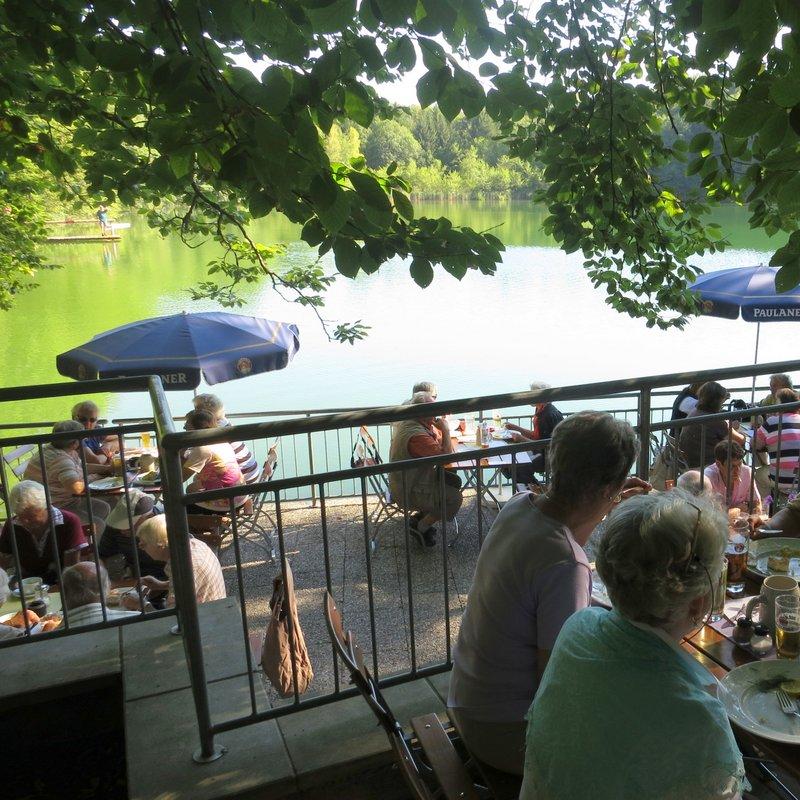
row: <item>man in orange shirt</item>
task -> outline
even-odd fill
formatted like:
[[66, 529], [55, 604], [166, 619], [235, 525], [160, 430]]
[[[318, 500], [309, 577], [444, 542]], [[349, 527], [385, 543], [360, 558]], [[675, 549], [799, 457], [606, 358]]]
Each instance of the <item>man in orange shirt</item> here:
[[[411, 532], [420, 544], [428, 548], [436, 546], [436, 530], [433, 526], [442, 516], [442, 478], [444, 482], [444, 516], [448, 521], [454, 518], [462, 502], [461, 481], [455, 473], [445, 470], [441, 478], [442, 466], [426, 464], [414, 469], [389, 473], [389, 481], [392, 500], [403, 508], [407, 496], [407, 507], [415, 511], [411, 518]], [[397, 461], [453, 453], [453, 448], [448, 423], [444, 419], [428, 416], [417, 419], [400, 421], [393, 425], [390, 460]], [[416, 392], [411, 399], [411, 404], [425, 404], [433, 402], [433, 396], [427, 392]]]

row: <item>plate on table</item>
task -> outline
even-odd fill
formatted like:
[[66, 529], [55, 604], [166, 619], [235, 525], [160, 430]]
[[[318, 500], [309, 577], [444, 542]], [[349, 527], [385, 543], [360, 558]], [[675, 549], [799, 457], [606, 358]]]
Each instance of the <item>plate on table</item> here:
[[[42, 591], [44, 594], [45, 603], [49, 603], [49, 598], [48, 594], [49, 588], [49, 584], [43, 583], [42, 586]], [[18, 585], [10, 590], [10, 594], [14, 597], [18, 599], [20, 598], [20, 589]]]
[[109, 476], [90, 482], [88, 485], [91, 490], [98, 491], [106, 491], [124, 487], [124, 481], [122, 477], [116, 476]]
[[498, 431], [493, 431], [491, 434], [492, 439], [496, 440], [507, 441], [513, 441], [513, 432], [506, 430], [500, 430]]
[[[8, 625], [11, 619], [21, 612], [13, 612], [0, 616], [0, 624]], [[40, 617], [40, 622], [30, 627], [30, 634], [32, 635], [37, 634], [42, 632], [42, 623]], [[25, 630], [24, 625], [13, 625], [12, 627], [19, 630], [24, 634]]]
[[764, 577], [771, 575], [788, 575], [800, 579], [800, 540], [793, 538], [777, 537], [768, 539], [751, 541], [748, 556], [748, 567], [754, 572]]
[[161, 483], [160, 473], [149, 472], [136, 476], [133, 480], [133, 484], [140, 486], [155, 486]]
[[800, 680], [800, 661], [780, 659], [751, 662], [733, 669], [722, 679], [718, 692], [718, 698], [722, 703], [730, 720], [749, 732], [774, 741], [800, 745], [800, 718], [784, 714], [780, 709], [776, 692], [783, 680]]

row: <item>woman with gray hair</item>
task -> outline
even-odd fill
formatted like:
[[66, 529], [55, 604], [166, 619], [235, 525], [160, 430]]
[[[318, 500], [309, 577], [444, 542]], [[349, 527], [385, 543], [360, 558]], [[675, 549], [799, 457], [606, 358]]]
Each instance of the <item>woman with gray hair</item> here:
[[582, 412], [565, 419], [554, 431], [551, 447], [551, 485], [544, 496], [523, 492], [512, 498], [497, 516], [482, 546], [454, 652], [448, 706], [469, 750], [496, 769], [521, 774], [524, 760], [525, 717], [562, 625], [574, 612], [589, 605], [591, 594], [591, 571], [583, 548], [597, 525], [618, 502], [630, 494], [650, 490], [649, 484], [627, 476], [638, 451], [638, 441], [630, 424], [603, 412]]
[[[37, 451], [25, 466], [24, 479], [47, 485], [51, 503], [60, 509], [70, 511], [78, 516], [83, 523], [89, 524], [89, 500], [84, 495], [86, 486], [80, 454], [81, 448], [81, 439], [73, 437], [75, 433], [85, 429], [79, 421], [67, 420], [55, 424], [52, 430], [53, 434], [64, 433], [63, 437], [42, 445], [42, 459]], [[91, 520], [94, 524], [96, 533], [99, 538], [105, 527], [105, 520], [110, 512], [110, 506], [105, 502], [96, 498], [91, 498]], [[113, 468], [107, 464], [93, 464], [88, 466], [90, 482], [96, 475], [109, 475]], [[44, 461], [44, 474], [41, 468]]]
[[722, 568], [727, 526], [726, 516], [711, 498], [675, 491], [631, 499], [611, 515], [597, 555], [597, 569], [605, 584], [614, 609], [590, 608], [578, 612], [564, 624], [530, 711], [524, 777], [520, 800], [591, 797], [595, 800], [716, 800], [739, 798], [744, 777], [743, 763], [722, 705], [705, 687], [716, 679], [679, 646], [682, 639], [701, 626], [711, 608], [714, 589]]

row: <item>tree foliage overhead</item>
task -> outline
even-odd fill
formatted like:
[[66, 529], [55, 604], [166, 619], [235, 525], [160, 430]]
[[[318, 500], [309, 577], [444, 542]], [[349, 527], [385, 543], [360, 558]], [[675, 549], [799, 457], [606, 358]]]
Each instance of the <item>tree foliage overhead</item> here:
[[[459, 278], [470, 268], [493, 274], [503, 245], [494, 236], [451, 225], [447, 220], [417, 218], [408, 196], [409, 186], [390, 168], [379, 174], [367, 168], [364, 159], [331, 163], [320, 140], [336, 120], [349, 120], [366, 127], [385, 106], [368, 83], [393, 80], [413, 68], [419, 55], [438, 70], [436, 82], [456, 80], [466, 109], [475, 115], [483, 108], [483, 91], [475, 77], [449, 61], [444, 48], [433, 37], [443, 33], [450, 47], [482, 55], [499, 34], [490, 28], [481, 1], [467, 0], [450, 5], [446, 0], [255, 0], [66, 0], [52, 5], [9, 0], [0, 6], [0, 39], [5, 57], [0, 64], [0, 160], [11, 165], [22, 156], [35, 160], [57, 176], [82, 166], [90, 191], [99, 197], [152, 206], [151, 222], [188, 240], [211, 235], [227, 247], [225, 257], [214, 263], [212, 279], [198, 285], [196, 293], [235, 305], [237, 284], [269, 277], [277, 289], [296, 292], [299, 301], [318, 309], [329, 278], [316, 265], [282, 275], [269, 268], [272, 250], [248, 239], [246, 222], [275, 210], [303, 226], [302, 238], [322, 254], [332, 250], [338, 272], [349, 277], [374, 271], [393, 256], [409, 257], [412, 278], [423, 287], [430, 283], [436, 263]], [[341, 325], [335, 337], [351, 341], [364, 333], [359, 326]], [[244, 59], [259, 64], [260, 74], [240, 65]]]
[[[567, 252], [582, 251], [589, 275], [614, 307], [662, 326], [683, 325], [696, 306], [685, 285], [696, 273], [692, 257], [725, 246], [719, 231], [704, 221], [709, 203], [731, 200], [749, 206], [752, 225], [791, 234], [774, 256], [783, 288], [800, 282], [800, 146], [800, 5], [794, 0], [549, 0], [531, 17], [513, 0], [63, 0], [57, 5], [8, 0], [0, 6], [0, 162], [10, 166], [27, 157], [58, 176], [80, 166], [94, 196], [150, 205], [152, 223], [191, 239], [213, 235], [228, 249], [195, 293], [235, 304], [237, 284], [265, 277], [318, 310], [330, 279], [317, 264], [282, 275], [269, 268], [274, 249], [249, 240], [245, 223], [274, 210], [303, 225], [303, 239], [322, 254], [332, 251], [339, 274], [371, 272], [393, 256], [409, 257], [413, 280], [426, 287], [437, 263], [459, 278], [473, 267], [491, 275], [499, 261], [502, 244], [490, 234], [452, 226], [446, 219], [416, 218], [406, 183], [392, 165], [377, 173], [360, 158], [332, 162], [321, 140], [337, 122], [368, 128], [374, 119], [394, 113], [372, 86], [396, 80], [422, 62], [426, 70], [416, 88], [421, 107], [437, 106], [446, 120], [477, 120], [484, 109], [511, 154], [541, 164], [547, 185], [540, 195], [550, 211], [545, 226]], [[679, 160], [701, 188], [687, 193], [667, 167]], [[363, 328], [342, 324], [334, 335], [349, 342], [363, 334]], [[338, 146], [343, 154], [355, 145], [350, 133]], [[420, 125], [441, 126], [439, 119], [420, 117]]]

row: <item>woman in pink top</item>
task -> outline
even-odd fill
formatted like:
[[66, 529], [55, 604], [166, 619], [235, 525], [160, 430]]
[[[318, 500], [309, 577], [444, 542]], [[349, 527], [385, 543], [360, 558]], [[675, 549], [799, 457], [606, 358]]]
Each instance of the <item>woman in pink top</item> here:
[[549, 454], [551, 477], [549, 492], [539, 497], [527, 492], [516, 495], [504, 506], [483, 543], [454, 653], [448, 707], [471, 753], [497, 769], [522, 774], [527, 713], [562, 624], [576, 611], [589, 605], [591, 593], [591, 571], [583, 548], [595, 527], [624, 495], [650, 490], [649, 484], [627, 476], [639, 449], [636, 435], [628, 423], [601, 412], [582, 412], [567, 418], [554, 429]]
[[[184, 479], [193, 479], [186, 489], [191, 492], [227, 488], [245, 483], [233, 448], [228, 441], [189, 448], [184, 452], [183, 471]], [[217, 427], [215, 417], [205, 410], [195, 410], [186, 415], [185, 430], [203, 430]], [[229, 499], [220, 499], [200, 502], [186, 508], [191, 513], [227, 513], [230, 509]], [[246, 502], [246, 496], [236, 496], [233, 503], [237, 507]]]

